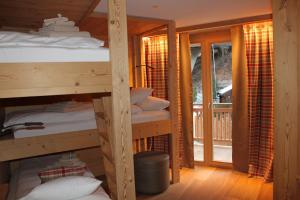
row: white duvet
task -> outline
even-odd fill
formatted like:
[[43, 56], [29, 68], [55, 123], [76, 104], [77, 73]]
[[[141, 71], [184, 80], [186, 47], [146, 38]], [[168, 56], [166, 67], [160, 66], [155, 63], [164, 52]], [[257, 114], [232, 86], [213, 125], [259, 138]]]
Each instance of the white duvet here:
[[74, 49], [79, 48], [96, 49], [100, 47], [104, 46], [104, 42], [100, 40], [94, 38], [84, 37], [48, 37], [37, 35], [24, 33], [5, 31], [0, 31], [0, 47], [53, 47], [66, 48], [70, 48]]

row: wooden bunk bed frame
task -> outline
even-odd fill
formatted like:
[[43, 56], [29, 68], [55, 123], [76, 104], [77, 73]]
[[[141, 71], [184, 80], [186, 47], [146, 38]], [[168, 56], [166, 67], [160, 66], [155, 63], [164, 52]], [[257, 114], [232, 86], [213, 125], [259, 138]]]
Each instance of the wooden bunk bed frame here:
[[112, 198], [120, 200], [133, 200], [137, 197], [135, 192], [132, 141], [138, 139], [161, 135], [170, 134], [173, 173], [172, 178], [173, 183], [179, 182], [179, 150], [177, 127], [178, 120], [177, 115], [177, 87], [175, 82], [177, 74], [176, 65], [176, 33], [175, 24], [172, 20], [167, 22], [169, 41], [169, 81], [175, 87], [169, 88], [169, 95], [172, 100], [170, 105], [171, 119], [167, 120], [132, 125], [131, 120], [129, 91], [128, 52], [126, 5], [126, 1], [120, 0], [108, 1], [108, 24], [110, 55], [110, 62], [54, 63], [0, 63], [0, 99], [11, 98], [76, 94], [95, 93], [104, 93], [104, 97], [93, 100], [98, 129], [35, 137], [18, 139], [8, 138], [0, 140], [0, 162], [48, 154], [101, 146], [105, 171]]

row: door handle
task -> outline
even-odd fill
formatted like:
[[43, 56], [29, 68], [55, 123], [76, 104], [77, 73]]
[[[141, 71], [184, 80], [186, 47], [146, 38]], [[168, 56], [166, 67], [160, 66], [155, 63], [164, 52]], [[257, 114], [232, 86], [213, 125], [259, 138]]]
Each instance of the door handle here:
[[208, 105], [208, 109], [211, 109], [211, 102], [209, 102]]

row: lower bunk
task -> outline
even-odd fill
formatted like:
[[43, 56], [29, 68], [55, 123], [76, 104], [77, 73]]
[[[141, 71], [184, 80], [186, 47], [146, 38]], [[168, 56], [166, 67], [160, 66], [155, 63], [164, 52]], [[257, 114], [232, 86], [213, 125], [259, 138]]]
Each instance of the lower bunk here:
[[[11, 168], [11, 177], [8, 189], [7, 200], [30, 200], [37, 199], [41, 200], [60, 199], [97, 200], [109, 200], [110, 198], [101, 185], [102, 181], [97, 180], [86, 164], [79, 159], [72, 153], [66, 154], [55, 155], [26, 159], [18, 161], [16, 166]], [[11, 166], [15, 166], [12, 163]]]
[[[82, 104], [74, 106], [74, 102], [63, 103], [51, 105], [51, 107], [42, 107], [34, 109], [30, 108], [31, 112], [30, 114], [25, 110], [13, 110], [8, 112], [5, 123], [5, 127], [18, 124], [14, 129], [14, 133], [0, 138], [0, 162], [4, 161], [20, 159], [49, 154], [85, 149], [88, 151], [91, 148], [98, 149], [93, 153], [101, 155], [101, 163], [105, 163], [101, 168], [105, 168], [108, 184], [111, 190], [110, 194], [113, 199], [115, 199], [113, 180], [116, 178], [114, 174], [114, 169], [111, 144], [108, 140], [108, 132], [104, 125], [102, 128], [97, 122], [99, 116], [105, 121], [104, 117], [100, 112], [96, 112], [96, 118], [93, 104]], [[170, 113], [166, 110], [150, 111], [136, 113], [132, 115], [133, 131], [132, 139], [138, 145], [134, 145], [134, 151], [137, 152], [150, 149], [146, 145], [147, 138], [162, 135], [169, 135], [172, 137]], [[23, 127], [24, 122], [43, 122], [42, 127], [40, 124], [27, 127]], [[178, 174], [178, 171], [172, 169], [172, 174]], [[174, 157], [174, 151], [171, 151], [171, 157]]]

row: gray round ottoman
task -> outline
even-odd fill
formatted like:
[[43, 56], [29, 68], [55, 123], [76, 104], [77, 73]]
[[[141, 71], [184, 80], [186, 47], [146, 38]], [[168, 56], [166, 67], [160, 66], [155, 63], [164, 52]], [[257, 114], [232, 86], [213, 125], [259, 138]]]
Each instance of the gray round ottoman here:
[[156, 194], [160, 193], [164, 191], [168, 188], [170, 183], [169, 172], [169, 155], [164, 153], [158, 152], [149, 151], [147, 152], [141, 152], [134, 155], [134, 160], [135, 180], [136, 190], [138, 193], [149, 194]]

